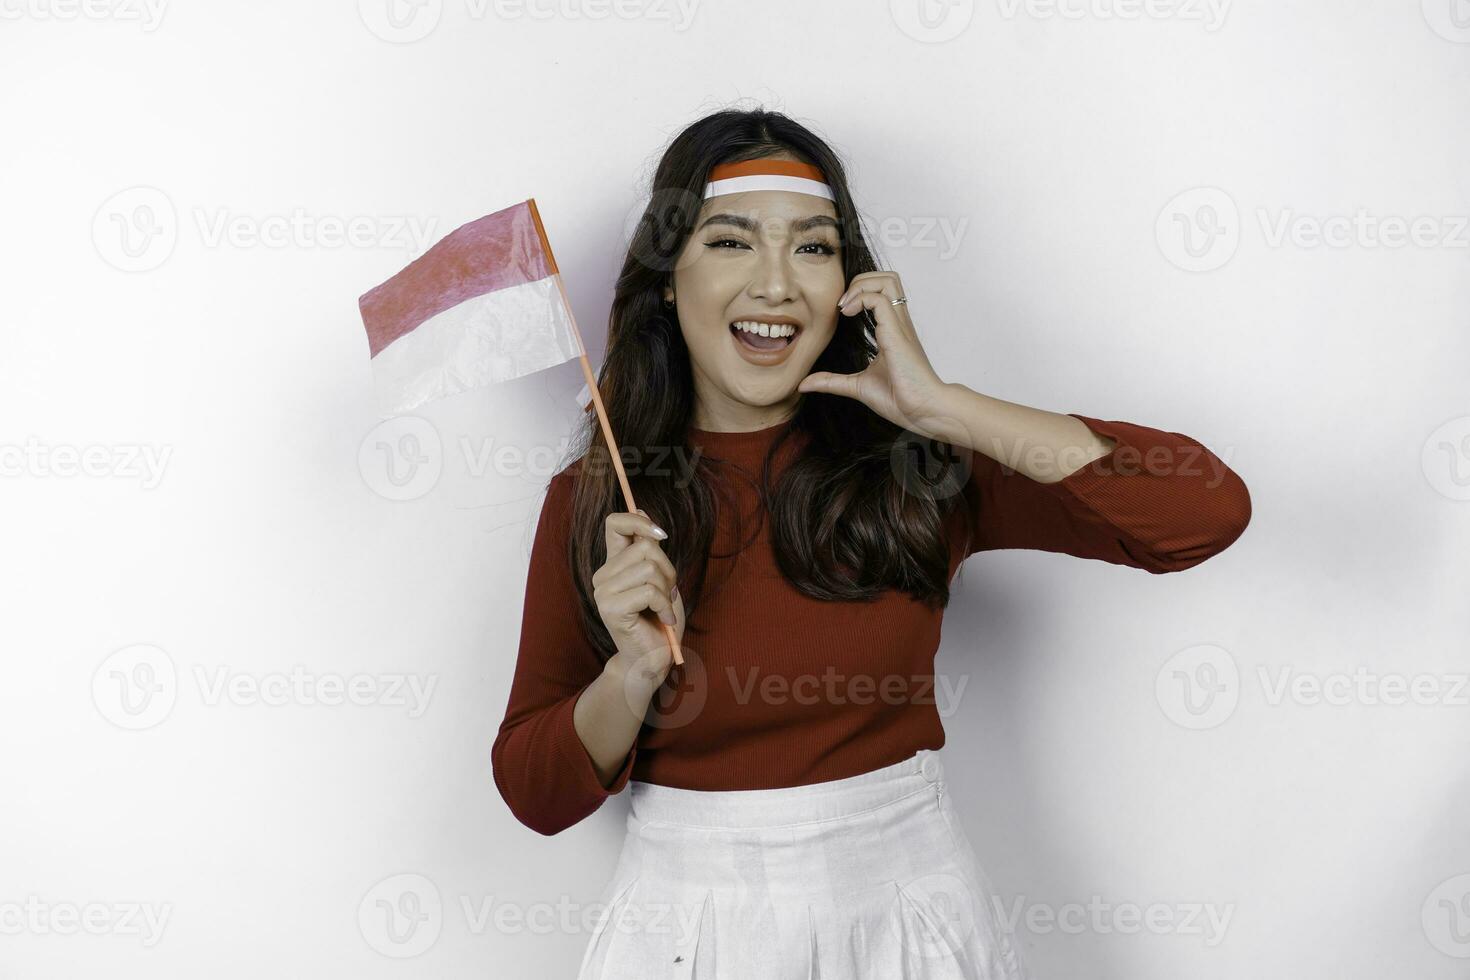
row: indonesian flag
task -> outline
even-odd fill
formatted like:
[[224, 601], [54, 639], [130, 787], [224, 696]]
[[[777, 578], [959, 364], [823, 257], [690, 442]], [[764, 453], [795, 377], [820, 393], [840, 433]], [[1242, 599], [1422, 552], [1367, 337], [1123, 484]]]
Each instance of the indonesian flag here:
[[[528, 375], [585, 355], [534, 200], [529, 199], [459, 227], [390, 279], [359, 297], [359, 308], [367, 332], [377, 400], [384, 415], [398, 414], [430, 401]], [[586, 384], [577, 397], [585, 409], [591, 396]]]
[[[629, 513], [636, 509], [633, 492], [534, 200], [527, 200], [457, 228], [390, 279], [359, 297], [359, 307], [367, 334], [378, 402], [385, 415], [397, 414], [432, 400], [517, 378], [572, 360], [578, 359], [585, 381], [578, 398], [584, 409], [593, 406]], [[671, 625], [661, 624], [676, 665], [684, 663], [679, 643]]]

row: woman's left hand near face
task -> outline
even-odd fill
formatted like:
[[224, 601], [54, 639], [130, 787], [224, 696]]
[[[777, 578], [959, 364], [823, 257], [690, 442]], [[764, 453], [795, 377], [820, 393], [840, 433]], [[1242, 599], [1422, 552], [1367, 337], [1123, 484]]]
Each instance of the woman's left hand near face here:
[[863, 371], [849, 375], [816, 371], [799, 382], [798, 391], [829, 393], [857, 399], [886, 419], [911, 431], [923, 431], [922, 420], [936, 413], [945, 384], [933, 369], [919, 341], [906, 304], [893, 305], [893, 300], [906, 295], [897, 274], [890, 271], [875, 271], [855, 276], [841, 300], [840, 312], [848, 317], [863, 309], [872, 310], [875, 321], [875, 338], [880, 352]]

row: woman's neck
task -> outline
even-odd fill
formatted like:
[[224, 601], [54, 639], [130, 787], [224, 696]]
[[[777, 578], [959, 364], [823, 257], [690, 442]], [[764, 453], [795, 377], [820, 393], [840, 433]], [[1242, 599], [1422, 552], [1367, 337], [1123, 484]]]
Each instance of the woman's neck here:
[[701, 403], [696, 405], [693, 415], [692, 427], [702, 432], [723, 433], [751, 432], [770, 428], [793, 418], [796, 412], [800, 396], [795, 401], [767, 406], [729, 405], [716, 408]]

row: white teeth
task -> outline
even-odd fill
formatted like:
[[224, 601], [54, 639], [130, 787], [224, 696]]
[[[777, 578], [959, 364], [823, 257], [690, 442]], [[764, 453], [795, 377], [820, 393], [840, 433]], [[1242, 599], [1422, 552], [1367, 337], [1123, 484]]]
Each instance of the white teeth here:
[[758, 334], [765, 337], [786, 337], [794, 335], [796, 327], [790, 324], [770, 324], [757, 321], [737, 321], [731, 325], [739, 329]]

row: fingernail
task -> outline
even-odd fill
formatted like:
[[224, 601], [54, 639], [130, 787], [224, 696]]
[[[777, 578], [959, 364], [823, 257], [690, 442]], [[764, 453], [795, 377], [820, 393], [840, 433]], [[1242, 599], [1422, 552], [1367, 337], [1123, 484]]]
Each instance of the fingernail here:
[[671, 599], [677, 600], [679, 594], [679, 590], [676, 584], [671, 591]]
[[[663, 529], [656, 524], [653, 524], [652, 529], [655, 536], [662, 540], [667, 539], [668, 535]], [[651, 521], [651, 519], [647, 513], [640, 508], [635, 511]]]

